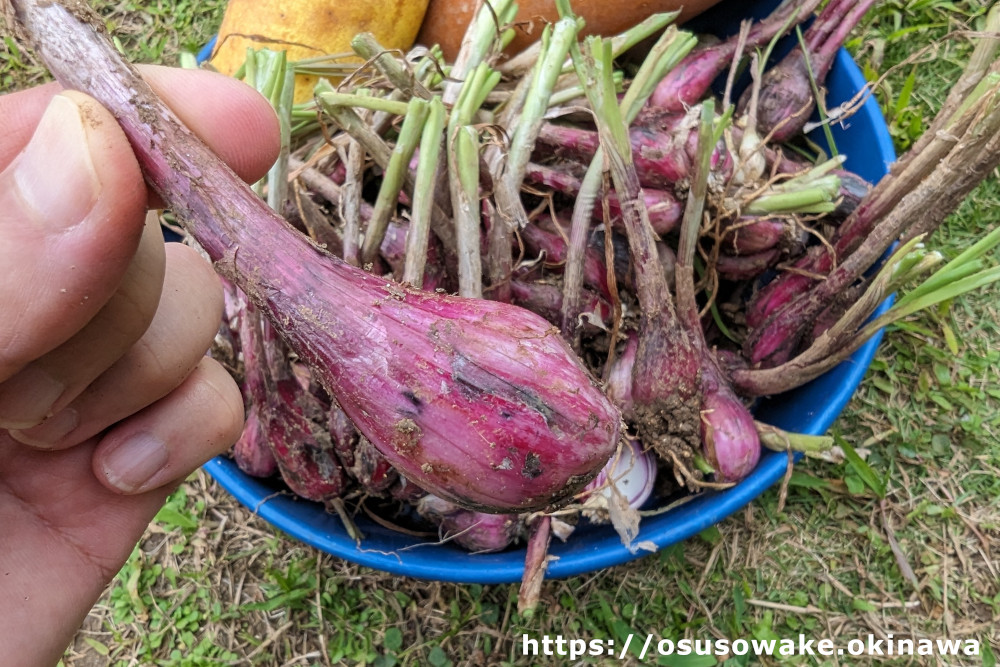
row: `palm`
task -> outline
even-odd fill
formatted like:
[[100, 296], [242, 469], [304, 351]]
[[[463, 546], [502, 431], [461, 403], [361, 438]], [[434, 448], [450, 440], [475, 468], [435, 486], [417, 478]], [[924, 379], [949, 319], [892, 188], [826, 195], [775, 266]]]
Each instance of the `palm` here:
[[7, 655], [25, 655], [39, 651], [39, 641], [52, 646], [57, 657], [105, 585], [124, 562], [149, 521], [162, 504], [167, 489], [134, 496], [117, 495], [103, 486], [91, 471], [92, 442], [62, 451], [48, 452], [33, 450], [13, 441], [5, 431], [0, 431], [0, 542], [0, 601], [15, 616], [9, 637], [14, 643]]

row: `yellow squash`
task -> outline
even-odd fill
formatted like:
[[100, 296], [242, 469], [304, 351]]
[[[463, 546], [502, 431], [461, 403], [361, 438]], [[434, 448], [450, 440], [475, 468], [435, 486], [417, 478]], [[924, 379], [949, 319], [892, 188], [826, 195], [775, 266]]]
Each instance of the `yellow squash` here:
[[[211, 63], [221, 72], [231, 75], [244, 63], [247, 47], [287, 50], [290, 61], [331, 54], [349, 53], [351, 39], [359, 32], [369, 32], [386, 48], [408, 49], [412, 46], [424, 16], [428, 0], [230, 0], [226, 8]], [[317, 77], [298, 75], [296, 80], [295, 101], [300, 102], [310, 98]]]

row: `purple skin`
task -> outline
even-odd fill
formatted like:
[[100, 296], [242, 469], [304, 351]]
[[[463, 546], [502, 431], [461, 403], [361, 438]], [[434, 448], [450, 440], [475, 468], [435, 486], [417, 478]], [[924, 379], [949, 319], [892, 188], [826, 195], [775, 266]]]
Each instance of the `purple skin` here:
[[365, 438], [360, 438], [356, 446], [354, 466], [347, 470], [348, 474], [355, 479], [364, 490], [375, 495], [379, 495], [387, 491], [393, 484], [398, 476], [395, 470], [384, 456]]
[[347, 470], [355, 465], [355, 449], [359, 436], [354, 424], [334, 400], [328, 412], [327, 425], [332, 444], [341, 463]]
[[634, 408], [632, 400], [632, 374], [638, 347], [639, 336], [634, 332], [628, 332], [626, 342], [623, 350], [614, 360], [607, 374], [606, 383], [606, 391], [608, 395], [622, 411], [623, 415], [627, 418], [631, 417]]
[[862, 201], [868, 194], [872, 187], [871, 183], [850, 171], [841, 169], [833, 172], [840, 180], [839, 200], [836, 209], [828, 215], [825, 219], [838, 221], [846, 219], [859, 207]]
[[[547, 231], [540, 225], [529, 225], [520, 231], [520, 235], [528, 250], [535, 255], [545, 252], [546, 265], [551, 268], [561, 266], [565, 263], [567, 251], [566, 244], [562, 237], [553, 232]], [[610, 292], [603, 254], [592, 248], [588, 248], [585, 255], [584, 266], [584, 284], [594, 289], [606, 299], [610, 299]]]
[[244, 290], [357, 426], [398, 471], [427, 490], [472, 509], [501, 513], [543, 509], [578, 492], [604, 465], [618, 445], [620, 415], [566, 343], [547, 321], [522, 309], [503, 304], [418, 291], [363, 272], [317, 248], [272, 211], [161, 102], [102, 34], [58, 3], [23, 0], [15, 8], [19, 27], [30, 37], [52, 73], [64, 86], [87, 92], [112, 112], [132, 144], [147, 181], [212, 259], [217, 270]]
[[[747, 324], [752, 329], [744, 345], [744, 353], [754, 365], [774, 366], [789, 360], [799, 346], [803, 331], [800, 325], [802, 318], [783, 315], [797, 300], [809, 292], [817, 280], [801, 273], [786, 272], [761, 289], [749, 302], [746, 310]], [[834, 257], [845, 258], [854, 251], [877, 220], [877, 204], [860, 204], [844, 224], [839, 227], [833, 240], [833, 254], [826, 245], [813, 246], [794, 263], [795, 268], [813, 275], [827, 275], [834, 267]]]
[[781, 219], [744, 217], [736, 221], [729, 221], [724, 225], [722, 239], [722, 251], [728, 254], [740, 256], [752, 255], [772, 249], [777, 246], [789, 236], [788, 224]]
[[759, 461], [761, 450], [758, 434], [753, 420], [746, 407], [735, 394], [714, 363], [706, 363], [702, 375], [702, 440], [706, 458], [715, 472], [715, 480], [719, 482], [739, 482], [753, 471]]
[[276, 392], [272, 394], [266, 408], [267, 418], [265, 426], [267, 437], [282, 477], [291, 490], [301, 497], [320, 502], [331, 500], [340, 496], [345, 486], [346, 478], [327, 435], [318, 425], [316, 419], [323, 414], [322, 407], [312, 394], [304, 390], [295, 379], [283, 379], [276, 382]]
[[391, 486], [388, 492], [390, 497], [399, 502], [413, 505], [421, 498], [428, 495], [426, 491], [414, 483], [409, 481], [404, 477], [397, 475], [396, 481]]
[[726, 349], [714, 349], [713, 351], [715, 360], [724, 377], [729, 377], [733, 371], [742, 370], [746, 370], [748, 366], [746, 359], [737, 351]]
[[235, 461], [240, 470], [247, 474], [255, 477], [264, 478], [272, 476], [277, 470], [277, 463], [268, 443], [258, 412], [256, 404], [252, 404], [249, 408], [242, 433], [238, 441], [234, 444], [232, 452]]
[[260, 439], [270, 450], [277, 468], [289, 488], [298, 495], [307, 499], [321, 502], [340, 497], [346, 480], [328, 434], [320, 425], [327, 408], [294, 377], [287, 356], [287, 350], [270, 325], [252, 305], [248, 305], [240, 321], [240, 338], [243, 346], [245, 377], [245, 391], [251, 404], [251, 415], [255, 407]]
[[337, 404], [333, 403], [327, 413], [327, 425], [332, 445], [338, 459], [348, 475], [353, 479], [367, 492], [376, 495], [383, 494], [399, 477], [386, 459], [371, 444], [367, 439], [361, 437], [347, 415]]
[[[380, 247], [380, 255], [391, 268], [393, 273], [397, 278], [402, 276], [405, 259], [407, 226], [396, 220], [390, 220], [386, 232]], [[447, 279], [440, 242], [436, 237], [430, 236], [427, 251], [427, 260], [424, 275], [423, 284], [419, 287], [426, 291], [433, 291], [438, 288], [445, 288]]]
[[416, 502], [417, 512], [424, 518], [437, 526], [442, 540], [452, 541], [473, 553], [487, 553], [500, 551], [511, 545], [518, 537], [521, 526], [518, 515], [488, 514], [467, 510], [433, 495], [426, 495]]
[[[697, 135], [691, 123], [681, 123], [675, 116], [673, 122], [665, 129], [649, 125], [634, 125], [630, 130], [634, 164], [642, 186], [657, 189], [672, 187], [686, 180], [690, 175], [697, 148]], [[592, 158], [599, 144], [598, 132], [570, 126], [547, 123], [542, 126], [537, 142], [548, 155], [555, 154], [588, 161]], [[721, 141], [713, 155], [712, 168], [723, 178], [732, 173], [733, 160]]]
[[[563, 296], [561, 288], [555, 285], [533, 281], [511, 280], [511, 287], [514, 303], [543, 317], [553, 323], [557, 322], [561, 316], [561, 312]], [[582, 296], [583, 312], [588, 313], [596, 313], [603, 323], [609, 321], [612, 315], [612, 309], [608, 302], [595, 293], [585, 289]], [[596, 327], [591, 328], [596, 331]]]
[[[738, 35], [734, 35], [720, 43], [703, 45], [695, 48], [674, 68], [659, 83], [650, 98], [648, 105], [669, 111], [682, 111], [704, 99], [715, 79], [732, 64], [738, 48]], [[753, 24], [747, 37], [744, 52], [763, 46], [786, 27], [791, 28], [807, 18], [819, 4], [821, 0], [785, 1], [770, 17]]]
[[[769, 137], [769, 141], [779, 143], [789, 140], [801, 132], [816, 106], [812, 80], [821, 86], [835, 58], [837, 52], [850, 32], [876, 0], [832, 0], [803, 35], [809, 53], [808, 60], [800, 45], [796, 46], [779, 64], [767, 70], [761, 82], [757, 116], [757, 130], [759, 135]], [[748, 89], [740, 100], [740, 110], [745, 109], [749, 101], [750, 93]]]
[[[683, 213], [683, 205], [675, 196], [664, 190], [644, 188], [643, 193], [651, 225], [656, 233], [662, 235], [673, 231], [677, 226]], [[577, 195], [582, 181], [571, 174], [546, 166], [535, 163], [529, 163], [525, 175], [526, 181], [545, 186], [568, 195]], [[613, 225], [621, 228], [621, 205], [617, 193], [611, 192], [608, 196], [608, 203]], [[593, 216], [599, 220], [603, 219], [603, 207], [599, 205], [593, 208]]]
[[837, 300], [818, 315], [813, 323], [811, 328], [802, 341], [801, 348], [805, 349], [831, 327], [838, 322], [851, 305], [855, 303], [867, 287], [867, 283], [862, 282], [847, 289]]
[[[737, 482], [744, 478], [755, 468], [760, 456], [760, 441], [752, 416], [747, 408], [734, 392], [710, 352], [706, 349], [703, 353], [698, 382], [701, 400], [700, 415], [700, 434], [703, 451], [715, 472], [716, 482]], [[622, 409], [626, 417], [632, 413], [632, 394], [635, 389], [633, 366], [638, 346], [638, 336], [631, 335], [622, 354], [617, 357], [607, 380], [607, 390], [609, 395]]]
[[777, 247], [750, 255], [744, 255], [736, 256], [723, 254], [718, 257], [715, 266], [717, 273], [726, 280], [735, 281], [751, 280], [759, 276], [765, 271], [775, 265], [781, 256], [781, 250]]
[[[770, 316], [806, 292], [814, 284], [815, 280], [799, 273], [785, 272], [760, 289], [750, 300], [745, 310], [747, 324], [752, 330], [762, 326]], [[793, 266], [798, 269], [814, 272], [821, 264], [821, 258], [830, 255], [826, 246], [811, 246], [804, 256], [795, 261]], [[749, 354], [750, 359], [754, 356]]]

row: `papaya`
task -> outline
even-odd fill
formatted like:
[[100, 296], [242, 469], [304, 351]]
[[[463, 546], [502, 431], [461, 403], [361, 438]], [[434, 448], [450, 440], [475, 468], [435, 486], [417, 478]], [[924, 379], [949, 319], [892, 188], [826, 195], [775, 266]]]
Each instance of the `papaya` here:
[[[226, 7], [210, 63], [221, 72], [232, 76], [245, 62], [247, 47], [286, 50], [289, 61], [325, 55], [351, 53], [351, 39], [360, 32], [370, 32], [384, 48], [407, 50], [412, 46], [423, 19], [428, 0], [230, 0]], [[301, 102], [310, 99], [317, 77], [306, 75], [296, 75], [295, 102]]]

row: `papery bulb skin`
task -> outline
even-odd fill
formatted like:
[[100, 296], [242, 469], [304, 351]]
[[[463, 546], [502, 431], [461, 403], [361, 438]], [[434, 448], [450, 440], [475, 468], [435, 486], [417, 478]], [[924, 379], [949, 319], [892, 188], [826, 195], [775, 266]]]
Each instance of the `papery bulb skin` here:
[[277, 464], [267, 441], [265, 432], [260, 420], [257, 405], [251, 405], [247, 413], [244, 428], [238, 441], [234, 444], [232, 452], [234, 460], [241, 471], [253, 477], [264, 478], [272, 476], [277, 470]]
[[326, 502], [340, 497], [345, 488], [346, 478], [327, 433], [318, 425], [317, 418], [323, 413], [313, 405], [314, 397], [303, 389], [295, 379], [284, 379], [276, 382], [277, 393], [270, 399], [264, 412], [267, 416], [265, 426], [268, 440], [282, 478], [292, 491], [301, 497], [319, 502]]
[[508, 547], [516, 540], [521, 528], [521, 521], [517, 515], [497, 514], [489, 514], [467, 510], [433, 495], [425, 495], [416, 504], [417, 513], [438, 526], [441, 538], [453, 541], [472, 553], [488, 553], [500, 551]]
[[208, 254], [220, 274], [237, 284], [265, 315], [298, 358], [305, 362], [358, 428], [399, 472], [424, 489], [478, 511], [506, 513], [543, 509], [572, 496], [600, 470], [618, 445], [620, 415], [555, 328], [536, 315], [511, 305], [419, 291], [364, 272], [326, 253], [281, 219], [155, 95], [106, 37], [60, 3], [28, 1], [15, 8], [17, 26], [30, 36], [51, 72], [64, 86], [88, 92], [113, 114], [132, 147], [147, 183], [158, 193], [180, 223]]
[[638, 440], [630, 439], [617, 455], [613, 456], [601, 473], [584, 488], [590, 495], [601, 494], [610, 500], [613, 491], [608, 487], [612, 485], [633, 509], [639, 509], [649, 498], [654, 490], [657, 471], [656, 456], [650, 451], [644, 450]]
[[559, 335], [557, 330], [539, 316], [508, 304], [429, 293], [402, 286], [332, 261], [299, 236], [293, 235], [279, 243], [260, 243], [233, 256], [235, 267], [221, 261], [221, 270], [263, 277], [265, 258], [269, 263], [267, 279], [250, 288], [284, 340], [306, 361], [361, 433], [372, 442], [396, 470], [427, 491], [475, 510], [501, 513], [540, 509], [574, 494], [601, 469], [617, 445], [620, 415]]
[[702, 440], [706, 459], [715, 471], [715, 479], [719, 482], [739, 482], [753, 471], [760, 459], [761, 448], [758, 434], [752, 417], [746, 407], [726, 384], [715, 382], [710, 370], [702, 377], [706, 385], [702, 402]]

